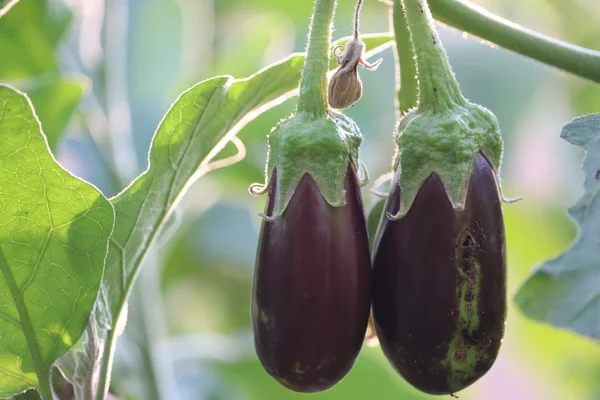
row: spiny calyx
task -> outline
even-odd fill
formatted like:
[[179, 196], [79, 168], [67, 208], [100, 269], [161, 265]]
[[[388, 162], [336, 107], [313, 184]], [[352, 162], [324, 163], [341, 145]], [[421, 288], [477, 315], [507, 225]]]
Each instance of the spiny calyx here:
[[456, 104], [440, 113], [430, 109], [423, 111], [415, 109], [410, 112], [400, 121], [397, 138], [398, 150], [394, 162], [394, 169], [399, 177], [398, 181], [401, 199], [399, 212], [390, 218], [399, 219], [407, 213], [424, 181], [433, 173], [437, 174], [441, 180], [450, 201], [455, 211], [464, 209], [468, 186], [475, 159], [479, 153], [483, 154], [495, 172], [499, 183], [499, 170], [503, 146], [498, 120], [487, 108], [468, 102]]
[[359, 128], [354, 121], [344, 115], [330, 112], [327, 118], [314, 118], [303, 113], [297, 114], [278, 124], [268, 137], [268, 154], [266, 170], [266, 185], [254, 184], [249, 190], [254, 194], [263, 193], [271, 183], [271, 179], [276, 179], [275, 203], [271, 215], [262, 216], [270, 220], [275, 219], [283, 213], [303, 176], [307, 173], [313, 178], [327, 203], [334, 207], [342, 207], [345, 203], [344, 181], [349, 161], [358, 166], [358, 153], [362, 138]]

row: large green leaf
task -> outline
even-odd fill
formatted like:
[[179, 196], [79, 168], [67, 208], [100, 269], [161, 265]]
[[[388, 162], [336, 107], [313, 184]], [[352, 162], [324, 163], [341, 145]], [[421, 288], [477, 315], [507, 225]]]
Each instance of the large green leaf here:
[[8, 396], [35, 386], [47, 395], [49, 371], [54, 361], [72, 347], [80, 338], [86, 326], [100, 286], [109, 237], [113, 228], [114, 212], [110, 203], [97, 189], [68, 173], [53, 158], [27, 96], [7, 86], [0, 85], [0, 397]]
[[[64, 375], [78, 386], [90, 385], [93, 372], [84, 370], [95, 362], [82, 362], [77, 366], [77, 359], [90, 360], [90, 355], [102, 355], [96, 347], [104, 343], [111, 344], [122, 321], [127, 298], [140, 266], [163, 226], [188, 188], [195, 180], [216, 166], [210, 163], [242, 127], [261, 113], [294, 95], [299, 81], [305, 55], [295, 54], [262, 70], [248, 78], [238, 79], [228, 76], [213, 78], [200, 83], [181, 94], [164, 117], [155, 134], [150, 148], [148, 169], [120, 194], [111, 200], [115, 208], [117, 221], [110, 243], [104, 279], [97, 307], [98, 311], [96, 319], [88, 331], [98, 333], [99, 337], [87, 337], [82, 346], [86, 354], [72, 354], [62, 359], [60, 367]], [[365, 42], [371, 53], [383, 50], [392, 41], [389, 34], [365, 37]]]
[[600, 183], [600, 113], [574, 119], [563, 127], [561, 137], [573, 144], [587, 151], [583, 165], [585, 175], [584, 196], [568, 211], [579, 226], [579, 236], [573, 245], [562, 255], [537, 267], [533, 274], [520, 289], [516, 296], [516, 300], [522, 311], [530, 317], [541, 321], [545, 321], [557, 326], [570, 329], [583, 335], [600, 340]]

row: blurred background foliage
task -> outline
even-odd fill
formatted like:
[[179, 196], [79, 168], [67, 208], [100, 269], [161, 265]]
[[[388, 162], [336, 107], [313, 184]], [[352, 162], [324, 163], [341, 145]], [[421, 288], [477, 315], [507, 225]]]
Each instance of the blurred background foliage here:
[[[56, 157], [71, 172], [95, 184], [111, 197], [146, 167], [146, 154], [154, 130], [171, 103], [180, 92], [198, 81], [223, 73], [242, 78], [294, 51], [303, 51], [313, 1], [241, 0], [21, 0], [0, 22], [0, 79], [29, 93]], [[249, 184], [264, 181], [265, 137], [273, 126], [293, 110], [293, 99], [255, 119], [238, 135], [248, 148], [245, 160], [207, 175], [190, 189], [159, 246], [146, 264], [129, 307], [129, 325], [119, 344], [113, 378], [113, 391], [124, 399], [201, 399], [280, 400], [309, 398], [282, 388], [263, 371], [253, 351], [250, 329], [249, 306], [256, 244], [264, 198], [248, 195]], [[580, 151], [558, 138], [560, 127], [575, 116], [600, 110], [600, 87], [490, 45], [444, 26], [440, 32], [465, 96], [493, 110], [499, 118], [507, 145], [502, 174], [507, 196], [524, 196], [526, 200], [505, 207], [508, 255], [509, 291], [511, 298], [535, 265], [564, 252], [578, 232], [564, 211], [581, 195]], [[459, 395], [463, 399], [499, 399], [600, 400], [600, 346], [592, 341], [524, 318], [511, 302], [504, 343], [497, 363], [483, 379]], [[507, 0], [500, 2], [477, 0], [484, 8], [533, 29], [584, 46], [597, 47], [600, 22], [597, 0]], [[376, 73], [362, 73], [365, 91], [362, 101], [346, 112], [358, 122], [366, 138], [361, 155], [373, 178], [388, 171], [393, 150], [391, 137], [395, 124], [393, 51], [383, 53], [384, 62]], [[424, 399], [429, 397], [408, 386], [390, 367], [379, 348], [364, 348], [354, 369], [338, 386], [324, 393], [309, 396], [317, 399]], [[365, 3], [361, 26], [364, 33], [388, 31], [388, 5], [374, 0]], [[350, 34], [354, 0], [340, 0], [334, 39]], [[234, 149], [226, 149], [222, 157], [234, 154]], [[372, 200], [365, 188], [366, 206]]]

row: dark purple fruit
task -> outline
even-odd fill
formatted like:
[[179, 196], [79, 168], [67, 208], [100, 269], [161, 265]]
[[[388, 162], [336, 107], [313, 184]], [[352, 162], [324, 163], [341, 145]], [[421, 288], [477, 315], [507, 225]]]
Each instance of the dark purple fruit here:
[[[500, 199], [495, 174], [487, 160], [479, 153], [474, 165], [464, 211], [455, 211], [449, 201], [441, 181], [435, 173], [425, 181], [407, 215], [397, 221], [385, 218], [376, 247], [373, 265], [373, 313], [377, 332], [383, 351], [400, 374], [416, 388], [431, 394], [446, 394], [460, 391], [484, 375], [496, 359], [503, 336], [506, 312], [505, 237]], [[395, 215], [399, 208], [399, 188], [390, 198], [388, 212]]]
[[[283, 214], [272, 221], [263, 221], [259, 240], [251, 310], [256, 351], [266, 371], [283, 385], [295, 391], [312, 392], [325, 390], [340, 381], [351, 368], [360, 350], [365, 334], [370, 308], [371, 267], [365, 219], [355, 169], [349, 164], [344, 183], [347, 204], [341, 207], [333, 207], [326, 202], [310, 174], [304, 175]], [[277, 187], [276, 170], [271, 179], [266, 215], [272, 211]]]

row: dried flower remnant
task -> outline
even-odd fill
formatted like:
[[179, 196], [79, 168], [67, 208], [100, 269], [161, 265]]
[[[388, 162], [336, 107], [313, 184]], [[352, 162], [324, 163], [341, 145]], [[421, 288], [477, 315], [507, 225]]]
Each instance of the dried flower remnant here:
[[328, 92], [329, 105], [334, 108], [339, 109], [348, 108], [361, 98], [363, 89], [362, 84], [358, 72], [359, 63], [369, 70], [376, 70], [383, 59], [379, 59], [373, 63], [369, 63], [362, 57], [364, 56], [365, 44], [359, 39], [359, 15], [363, 0], [359, 0], [356, 6], [354, 20], [354, 37], [346, 46], [342, 53], [342, 46], [336, 47], [333, 52], [338, 61], [339, 67], [332, 77], [329, 83]]
[[334, 55], [338, 60], [340, 66], [331, 78], [328, 89], [329, 103], [331, 107], [338, 109], [348, 108], [361, 98], [363, 89], [361, 81], [358, 72], [359, 63], [369, 70], [376, 70], [382, 60], [381, 58], [374, 63], [369, 63], [363, 59], [365, 44], [359, 39], [355, 38], [349, 42], [342, 53], [339, 46], [334, 49]]

